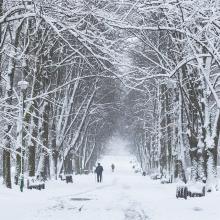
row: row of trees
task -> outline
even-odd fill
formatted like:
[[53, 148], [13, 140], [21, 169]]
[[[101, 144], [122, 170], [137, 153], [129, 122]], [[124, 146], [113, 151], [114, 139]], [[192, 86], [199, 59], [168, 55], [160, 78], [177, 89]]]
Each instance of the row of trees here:
[[[12, 180], [11, 167], [15, 165], [15, 183], [17, 184], [21, 175], [25, 172], [31, 177], [36, 175], [44, 179], [57, 178], [60, 173], [81, 173], [85, 170], [91, 170], [99, 156], [103, 152], [105, 143], [112, 133], [115, 120], [115, 110], [117, 106], [117, 83], [111, 73], [113, 67], [111, 63], [111, 42], [114, 38], [114, 32], [108, 32], [108, 29], [100, 18], [91, 13], [94, 2], [53, 0], [49, 1], [1, 0], [0, 5], [0, 63], [1, 103], [0, 110], [2, 129], [0, 133], [3, 182], [8, 188], [12, 188]], [[23, 84], [29, 84], [26, 90], [18, 88]]]
[[[174, 176], [186, 182], [186, 166], [191, 165], [191, 179], [196, 182], [206, 179], [211, 186], [216, 187], [218, 146], [218, 140], [220, 129], [219, 70], [220, 57], [219, 50], [220, 37], [219, 0], [194, 0], [190, 1], [180, 0], [167, 0], [161, 1], [141, 0], [137, 1], [129, 0], [118, 1], [106, 0], [89, 1], [77, 0], [73, 1], [61, 0], [40, 1], [2, 0], [0, 4], [1, 76], [1, 119], [4, 129], [1, 133], [4, 183], [11, 188], [11, 158], [17, 162], [17, 178], [23, 169], [20, 164], [24, 164], [30, 176], [37, 174], [45, 178], [50, 176], [56, 177], [60, 172], [72, 170], [70, 161], [74, 160], [78, 170], [87, 169], [93, 165], [103, 148], [105, 142], [111, 135], [118, 116], [122, 118], [121, 126], [129, 136], [138, 153], [143, 169], [151, 173], [155, 169], [165, 176]], [[29, 86], [24, 95], [23, 108], [17, 86], [19, 81], [27, 81]], [[121, 86], [125, 86], [124, 95], [119, 99]], [[24, 163], [21, 163], [21, 157], [24, 153]], [[24, 108], [24, 114], [19, 110]]]
[[133, 133], [132, 140], [144, 170], [151, 172], [157, 170], [164, 176], [174, 176], [186, 182], [186, 167], [191, 164], [191, 181], [198, 181], [207, 180], [208, 185], [215, 190], [217, 186], [217, 172], [218, 142], [220, 129], [219, 74], [219, 62], [220, 22], [218, 14], [220, 8], [219, 1], [203, 1], [199, 0], [189, 1], [139, 1], [132, 5], [130, 0], [129, 13], [123, 18], [111, 25], [126, 30], [127, 35], [126, 58], [128, 75], [126, 81], [130, 89], [125, 98], [127, 108], [126, 112], [128, 125], [132, 124], [127, 130], [129, 134]]

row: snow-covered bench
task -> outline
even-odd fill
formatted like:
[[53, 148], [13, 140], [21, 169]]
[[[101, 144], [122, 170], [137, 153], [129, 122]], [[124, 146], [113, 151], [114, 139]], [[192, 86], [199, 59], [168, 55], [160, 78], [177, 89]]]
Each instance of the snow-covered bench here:
[[187, 199], [188, 193], [188, 189], [186, 184], [182, 183], [181, 184], [179, 183], [176, 188], [176, 198], [182, 198]]
[[167, 177], [163, 176], [161, 179], [161, 184], [168, 184], [173, 182], [172, 179], [172, 177]]
[[136, 173], [140, 173], [142, 171], [139, 169], [135, 169], [134, 172]]
[[39, 180], [35, 177], [29, 177], [27, 180], [27, 189], [39, 189], [37, 190], [45, 189], [45, 183], [43, 181]]
[[66, 183], [73, 183], [73, 176], [71, 175], [66, 175]]
[[59, 176], [62, 181], [66, 181], [66, 183], [73, 183], [73, 178], [72, 174], [60, 174]]
[[65, 174], [60, 174], [59, 177], [61, 180], [61, 181], [65, 181], [66, 179], [66, 178]]
[[205, 183], [199, 182], [195, 182], [197, 183], [189, 183], [187, 187], [188, 189], [188, 196], [191, 197], [200, 197], [205, 196]]
[[162, 179], [161, 178], [161, 174], [157, 173], [154, 173], [150, 175], [150, 178], [154, 180]]
[[84, 169], [83, 172], [83, 174], [88, 175], [89, 174], [89, 170]]
[[146, 176], [147, 174], [144, 170], [142, 173], [142, 176]]
[[176, 190], [176, 197], [179, 198], [183, 198], [187, 199], [187, 196], [192, 197], [201, 197], [205, 196], [206, 189], [205, 188], [205, 183], [201, 182], [191, 182], [187, 184], [181, 183], [183, 184], [178, 184]]

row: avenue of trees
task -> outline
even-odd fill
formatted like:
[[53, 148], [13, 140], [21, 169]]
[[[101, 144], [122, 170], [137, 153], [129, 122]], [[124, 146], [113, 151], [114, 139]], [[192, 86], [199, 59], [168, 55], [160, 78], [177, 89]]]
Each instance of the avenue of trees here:
[[[220, 2], [216, 0], [152, 0], [87, 0], [50, 0], [44, 1], [0, 0], [0, 78], [1, 94], [0, 117], [2, 128], [0, 134], [2, 173], [5, 185], [10, 188], [12, 179], [11, 166], [16, 166], [15, 181], [23, 170], [30, 176], [41, 175], [43, 179], [56, 178], [61, 172], [68, 173], [74, 169], [78, 174], [91, 169], [104, 149], [105, 143], [113, 133], [120, 120], [120, 128], [130, 140], [144, 170], [149, 173], [157, 171], [162, 175], [186, 181], [186, 168], [191, 167], [191, 181], [206, 181], [215, 190], [217, 186], [217, 166], [220, 125], [220, 101], [219, 97], [220, 67]], [[28, 82], [28, 88], [22, 92], [19, 86], [19, 82]], [[24, 161], [21, 164], [21, 155]]]
[[[163, 176], [178, 178], [186, 183], [186, 168], [191, 166], [191, 181], [200, 181], [207, 180], [210, 189], [217, 189], [217, 174], [218, 142], [220, 129], [219, 92], [219, 46], [220, 22], [218, 14], [220, 8], [219, 1], [144, 1], [139, 6], [138, 2], [133, 8], [133, 16], [137, 19], [132, 23], [128, 21], [124, 26], [133, 38], [129, 47], [128, 55], [131, 67], [128, 79], [129, 85], [136, 88], [130, 91], [126, 99], [127, 107], [128, 122], [133, 124], [129, 132], [133, 132], [132, 140], [137, 150], [143, 169], [150, 173], [157, 171]], [[123, 28], [122, 24], [116, 25]]]
[[[74, 167], [76, 173], [82, 173], [86, 170], [91, 170], [102, 152], [106, 141], [111, 135], [114, 123], [114, 107], [117, 95], [115, 95], [117, 82], [110, 76], [110, 72], [113, 68], [109, 51], [101, 42], [105, 40], [110, 42], [114, 34], [108, 33], [104, 23], [90, 12], [90, 6], [83, 1], [73, 2], [63, 1], [1, 1], [1, 17], [0, 21], [1, 41], [1, 79], [1, 104], [0, 108], [1, 122], [1, 150], [2, 172], [4, 184], [10, 189], [13, 181], [17, 184], [21, 173], [27, 172], [29, 177], [37, 175], [42, 179], [57, 178], [60, 173], [71, 173]], [[27, 89], [23, 90], [18, 86], [23, 83], [28, 83]], [[16, 167], [14, 177], [11, 173], [11, 166]], [[113, 110], [108, 111], [111, 107]]]

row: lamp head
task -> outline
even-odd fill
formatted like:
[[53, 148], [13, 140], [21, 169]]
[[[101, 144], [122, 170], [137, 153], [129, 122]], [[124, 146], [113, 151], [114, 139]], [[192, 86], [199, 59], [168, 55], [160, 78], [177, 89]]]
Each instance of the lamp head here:
[[27, 81], [22, 81], [24, 80], [18, 82], [18, 87], [22, 90], [26, 90], [29, 84]]

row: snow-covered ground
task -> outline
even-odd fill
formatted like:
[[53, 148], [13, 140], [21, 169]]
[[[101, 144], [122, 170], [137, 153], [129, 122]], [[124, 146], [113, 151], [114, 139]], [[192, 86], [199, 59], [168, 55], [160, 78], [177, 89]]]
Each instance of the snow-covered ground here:
[[[89, 175], [75, 176], [73, 184], [69, 184], [59, 181], [49, 181], [46, 185], [46, 189], [41, 191], [33, 190], [26, 190], [21, 194], [18, 189], [7, 190], [0, 185], [0, 219], [9, 220], [71, 220], [75, 219], [80, 220], [151, 220], [156, 220], [220, 220], [220, 211], [219, 207], [220, 201], [220, 193], [212, 193], [203, 198], [191, 198], [187, 200], [179, 199], [175, 199], [175, 184], [163, 185], [156, 181], [151, 180], [149, 177], [144, 177], [139, 174], [135, 174], [130, 161], [135, 159], [122, 149], [118, 149], [118, 153], [115, 155], [117, 144], [113, 151], [104, 156], [101, 161], [104, 167], [104, 179], [102, 183], [96, 183], [94, 174]], [[117, 169], [112, 174], [110, 166], [113, 162]]]

